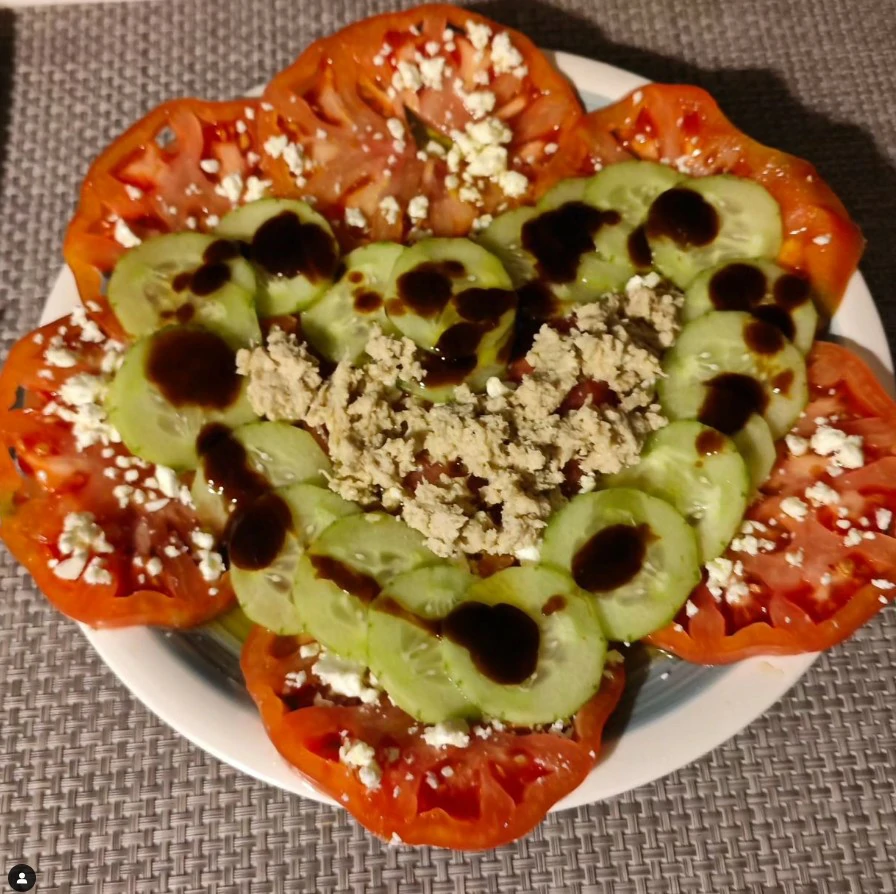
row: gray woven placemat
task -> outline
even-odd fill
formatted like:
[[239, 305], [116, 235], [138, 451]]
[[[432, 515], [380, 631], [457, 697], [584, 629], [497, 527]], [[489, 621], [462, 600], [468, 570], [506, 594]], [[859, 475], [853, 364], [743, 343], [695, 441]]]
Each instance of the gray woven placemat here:
[[[685, 770], [608, 802], [552, 816], [529, 839], [482, 855], [382, 847], [343, 813], [273, 790], [203, 754], [135, 702], [92, 652], [76, 628], [48, 608], [6, 551], [0, 553], [0, 748], [0, 870], [21, 859], [38, 869], [39, 891], [116, 892], [318, 891], [323, 892], [562, 892], [614, 894], [698, 892], [893, 892], [896, 867], [893, 767], [896, 763], [896, 613], [888, 611], [844, 646], [825, 656], [787, 698], [737, 737]], [[35, 322], [60, 260], [61, 236], [86, 165], [107, 139], [163, 98], [191, 93], [222, 99], [266, 79], [320, 33], [393, 4], [363, 0], [173, 1], [0, 12], [0, 324], [3, 348]], [[656, 79], [693, 81], [711, 89], [737, 122], [753, 135], [814, 159], [860, 221], [871, 243], [863, 268], [881, 305], [891, 341], [896, 332], [894, 225], [896, 208], [896, 13], [890, 0], [557, 0], [553, 3], [501, 0], [478, 8], [526, 31], [540, 43], [610, 61]]]

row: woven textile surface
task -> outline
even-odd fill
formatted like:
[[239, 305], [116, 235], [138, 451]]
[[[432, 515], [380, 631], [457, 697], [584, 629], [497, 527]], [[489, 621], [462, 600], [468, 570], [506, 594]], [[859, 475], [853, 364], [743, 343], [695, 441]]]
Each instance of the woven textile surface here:
[[[7, 869], [20, 860], [38, 869], [38, 891], [91, 892], [427, 892], [569, 892], [573, 894], [894, 892], [896, 871], [896, 612], [888, 611], [820, 661], [779, 704], [724, 746], [665, 779], [601, 804], [553, 815], [527, 839], [482, 855], [385, 846], [369, 837], [346, 813], [276, 791], [205, 755], [139, 705], [95, 656], [77, 628], [50, 609], [5, 549], [0, 555], [0, 855]], [[167, 0], [0, 12], [0, 338], [3, 350], [34, 323], [59, 266], [62, 235], [88, 162], [109, 139], [158, 101], [185, 93], [225, 99], [265, 80], [313, 39], [356, 18], [391, 8], [373, 0]], [[893, 0], [558, 0], [499, 0], [476, 8], [532, 35], [540, 44], [601, 59], [655, 79], [692, 81], [710, 89], [733, 119], [753, 136], [812, 159], [858, 219], [870, 241], [863, 267], [892, 341], [896, 336], [896, 252], [896, 5]]]

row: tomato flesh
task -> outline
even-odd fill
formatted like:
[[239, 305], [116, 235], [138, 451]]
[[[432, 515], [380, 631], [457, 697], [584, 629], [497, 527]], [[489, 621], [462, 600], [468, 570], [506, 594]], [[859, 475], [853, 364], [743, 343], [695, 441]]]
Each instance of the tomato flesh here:
[[[386, 839], [396, 836], [407, 843], [471, 849], [491, 848], [524, 835], [543, 818], [550, 806], [580, 784], [599, 757], [602, 730], [625, 688], [622, 664], [609, 664], [600, 690], [575, 716], [573, 734], [492, 729], [486, 739], [471, 733], [468, 747], [433, 748], [424, 741], [422, 725], [384, 699], [374, 706], [332, 696], [314, 675], [315, 656], [301, 657], [302, 637], [280, 637], [256, 626], [243, 646], [242, 667], [246, 684], [259, 709], [269, 735], [281, 754], [319, 789], [340, 802], [370, 831]], [[374, 748], [382, 777], [378, 787], [366, 788], [355, 769], [339, 761], [339, 750], [347, 742], [361, 741]], [[288, 681], [298, 679], [303, 682], [297, 690]]]

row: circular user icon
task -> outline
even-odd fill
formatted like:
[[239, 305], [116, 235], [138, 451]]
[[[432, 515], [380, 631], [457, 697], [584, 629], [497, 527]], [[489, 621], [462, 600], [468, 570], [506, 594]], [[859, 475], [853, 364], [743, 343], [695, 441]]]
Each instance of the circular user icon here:
[[30, 891], [36, 883], [36, 873], [28, 864], [17, 864], [8, 872], [8, 880], [10, 888], [14, 891]]

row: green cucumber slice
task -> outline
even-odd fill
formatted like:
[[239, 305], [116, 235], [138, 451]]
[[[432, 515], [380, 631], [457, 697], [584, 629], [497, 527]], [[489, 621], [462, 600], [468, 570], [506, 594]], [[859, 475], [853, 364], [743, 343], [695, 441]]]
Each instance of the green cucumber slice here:
[[394, 577], [371, 604], [368, 614], [368, 659], [370, 667], [395, 704], [422, 722], [433, 723], [471, 715], [476, 710], [447, 675], [439, 622], [462, 600], [474, 578], [466, 569], [446, 563], [411, 570]]
[[130, 249], [119, 259], [108, 282], [107, 296], [112, 308], [125, 330], [132, 336], [142, 337], [170, 324], [192, 322], [213, 330], [235, 347], [260, 340], [260, 331], [254, 308], [256, 281], [252, 268], [240, 255], [237, 246], [211, 236], [197, 233], [172, 233], [153, 237]]
[[287, 533], [279, 553], [271, 564], [261, 569], [244, 569], [232, 564], [230, 568], [230, 578], [238, 601], [244, 613], [253, 621], [280, 635], [291, 635], [303, 632], [303, 624], [291, 597], [297, 565], [304, 551], [298, 537], [292, 533]]
[[[491, 324], [482, 340], [482, 345], [504, 343], [512, 328], [516, 301], [499, 300], [512, 290], [512, 283], [500, 260], [480, 245], [464, 238], [429, 238], [404, 249], [395, 263], [388, 287], [387, 314], [395, 327], [422, 348], [429, 351], [438, 351], [440, 339], [448, 329], [458, 324], [486, 321]], [[488, 304], [497, 302], [503, 312], [495, 316], [487, 313]], [[496, 294], [469, 295], [469, 290], [496, 290]], [[465, 315], [465, 297], [472, 297], [470, 310], [475, 316]]]
[[807, 402], [806, 366], [802, 355], [777, 329], [745, 312], [729, 311], [713, 311], [684, 326], [678, 340], [663, 358], [664, 377], [658, 382], [658, 395], [664, 411], [671, 419], [698, 419], [731, 436], [744, 425], [753, 411], [761, 413], [770, 427], [773, 437], [780, 438], [790, 429]]
[[266, 198], [236, 208], [223, 218], [215, 231], [219, 235], [245, 243], [257, 275], [259, 286], [257, 305], [260, 316], [267, 317], [297, 312], [308, 307], [330, 286], [337, 267], [339, 255], [336, 240], [326, 219], [304, 202], [290, 199]]
[[493, 220], [477, 237], [477, 241], [500, 260], [511, 279], [515, 289], [537, 278], [537, 269], [534, 257], [521, 246], [521, 233], [523, 225], [537, 215], [536, 207], [528, 206], [507, 211], [497, 216]]
[[649, 207], [658, 195], [681, 182], [685, 178], [672, 167], [655, 162], [631, 160], [612, 164], [605, 167], [588, 181], [585, 198], [591, 204], [603, 210], [614, 210], [620, 213], [626, 224], [633, 229], [641, 225], [645, 220]]
[[646, 233], [655, 266], [678, 286], [687, 287], [701, 271], [732, 258], [775, 258], [779, 252], [783, 237], [780, 209], [774, 198], [757, 182], [729, 175], [716, 175], [688, 181], [659, 195], [650, 206], [646, 222]]
[[778, 327], [805, 356], [812, 347], [818, 327], [818, 314], [813, 301], [811, 288], [807, 278], [789, 272], [767, 260], [737, 259], [723, 263], [700, 273], [687, 289], [682, 313], [684, 322], [688, 322], [714, 310], [748, 311]]
[[[326, 455], [312, 435], [304, 430], [283, 422], [271, 422], [263, 421], [242, 426], [233, 432], [233, 437], [241, 443], [246, 452], [248, 467], [266, 478], [272, 488], [280, 488], [294, 483], [305, 482], [320, 485], [325, 485], [325, 474], [331, 470], [331, 465]], [[222, 530], [232, 507], [226, 504], [207, 474], [205, 458], [200, 458], [191, 489], [192, 496], [200, 519], [214, 530]]]
[[245, 614], [254, 622], [282, 635], [295, 634], [302, 631], [303, 625], [292, 599], [292, 591], [297, 565], [307, 544], [339, 518], [360, 512], [360, 507], [343, 499], [326, 489], [312, 484], [302, 483], [280, 488], [276, 491], [290, 507], [294, 529], [286, 534], [285, 541], [273, 563], [262, 569], [244, 569], [232, 564], [230, 572], [235, 594]]
[[424, 370], [423, 384], [404, 383], [409, 391], [434, 402], [450, 399], [456, 386], [464, 382], [475, 388], [481, 388], [489, 376], [498, 374], [504, 366], [504, 353], [513, 335], [517, 301], [510, 278], [498, 258], [470, 240], [455, 238], [437, 238], [423, 240], [404, 250], [396, 262], [391, 275], [386, 308], [390, 323], [424, 350], [419, 356]]
[[421, 535], [397, 519], [384, 513], [363, 513], [342, 518], [332, 524], [313, 542], [299, 561], [293, 588], [293, 601], [306, 632], [328, 648], [345, 658], [367, 663], [367, 605], [395, 575], [439, 561], [425, 545]]
[[345, 271], [338, 281], [324, 295], [302, 314], [302, 332], [315, 349], [326, 358], [337, 363], [345, 359], [354, 364], [362, 354], [374, 326], [378, 326], [387, 333], [395, 333], [395, 328], [387, 319], [384, 306], [386, 288], [395, 262], [404, 249], [397, 243], [381, 242], [355, 249], [344, 258]]
[[664, 500], [630, 488], [615, 488], [578, 496], [552, 517], [546, 529], [541, 560], [571, 573], [577, 584], [592, 594], [593, 602], [605, 633], [610, 640], [634, 642], [671, 621], [700, 580], [700, 561], [695, 533], [682, 516]]
[[485, 714], [519, 725], [544, 724], [573, 715], [600, 687], [607, 643], [591, 599], [581, 592], [569, 576], [556, 569], [537, 565], [509, 568], [472, 584], [465, 599], [443, 621], [443, 649], [448, 673], [468, 698]]
[[745, 511], [750, 490], [750, 479], [746, 464], [732, 439], [697, 421], [676, 421], [650, 435], [644, 446], [639, 463], [613, 476], [609, 482], [612, 487], [628, 487], [638, 489], [668, 502], [686, 519], [696, 532], [702, 562], [707, 562], [722, 553], [738, 529]]
[[753, 413], [742, 428], [731, 436], [734, 442], [745, 461], [749, 472], [751, 484], [751, 495], [755, 493], [768, 478], [777, 459], [777, 453], [774, 439], [771, 430], [763, 417]]
[[[130, 348], [110, 385], [104, 405], [110, 421], [120, 434], [124, 443], [132, 453], [148, 461], [180, 470], [194, 468], [198, 462], [196, 440], [202, 428], [209, 423], [218, 422], [230, 428], [258, 419], [248, 400], [246, 380], [240, 383], [235, 397], [229, 405], [219, 408], [190, 404], [173, 405], [163, 394], [159, 387], [147, 376], [147, 365], [157, 340], [176, 334], [202, 332], [206, 340], [213, 337], [211, 333], [191, 326], [168, 327], [138, 341]], [[219, 357], [210, 359], [207, 370], [200, 355], [191, 366], [196, 379], [213, 378], [220, 375]], [[226, 343], [221, 339], [222, 352]]]

